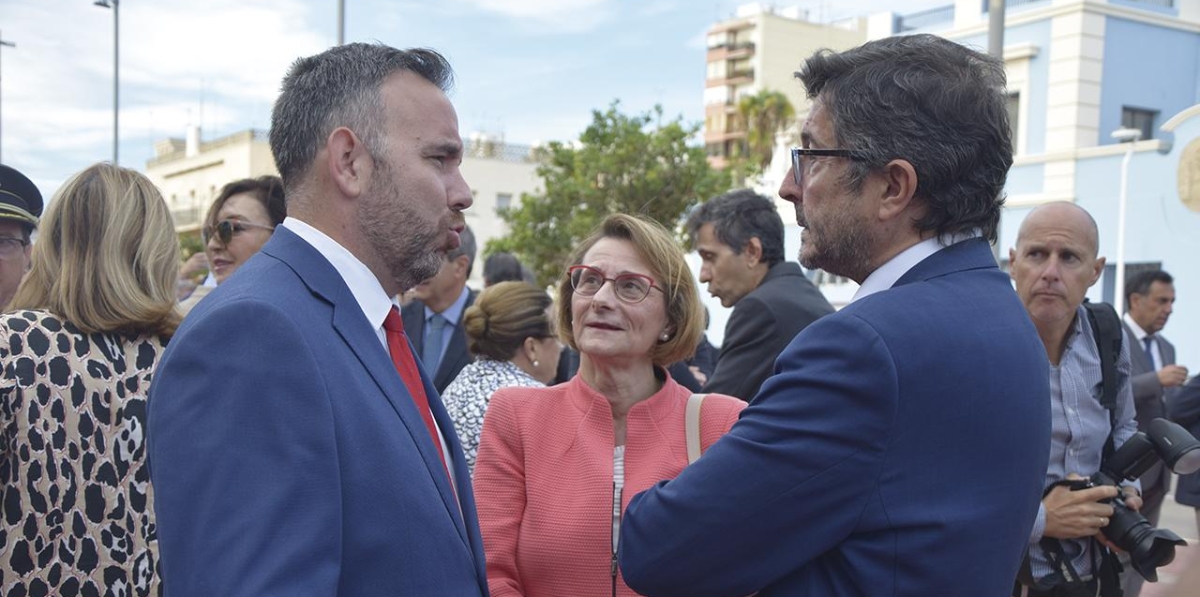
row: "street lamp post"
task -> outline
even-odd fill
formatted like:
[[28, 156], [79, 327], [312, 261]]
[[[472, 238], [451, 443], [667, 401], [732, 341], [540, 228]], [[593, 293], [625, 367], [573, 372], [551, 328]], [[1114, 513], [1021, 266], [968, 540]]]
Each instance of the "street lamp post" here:
[[344, 20], [345, 12], [345, 0], [338, 0], [338, 30], [337, 45], [344, 45], [345, 19]]
[[[1, 35], [0, 37], [0, 47], [9, 47], [14, 48], [16, 47], [15, 43], [3, 40]], [[2, 130], [2, 117], [0, 117], [0, 130]], [[2, 163], [2, 153], [0, 153], [0, 163]], [[2, 139], [2, 135], [0, 135], [0, 139]]]
[[113, 31], [114, 55], [113, 64], [114, 68], [113, 87], [113, 164], [118, 165], [119, 145], [119, 0], [95, 0], [94, 5], [113, 10]]
[[1128, 169], [1136, 142], [1141, 138], [1141, 129], [1123, 127], [1114, 130], [1111, 137], [1121, 142], [1127, 143], [1127, 147], [1121, 168], [1117, 231], [1117, 245], [1115, 279], [1114, 307], [1118, 314], [1124, 314], [1125, 258], [1124, 259], [1128, 182]]

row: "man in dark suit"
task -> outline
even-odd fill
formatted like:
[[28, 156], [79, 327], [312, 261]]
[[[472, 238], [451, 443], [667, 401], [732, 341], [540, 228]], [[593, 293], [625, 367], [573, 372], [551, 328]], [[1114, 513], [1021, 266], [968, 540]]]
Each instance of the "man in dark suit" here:
[[462, 145], [455, 112], [445, 94], [454, 75], [442, 56], [429, 49], [403, 51], [381, 45], [349, 43], [294, 63], [272, 112], [271, 147], [286, 190], [289, 216], [261, 250], [192, 312], [172, 340], [155, 373], [148, 416], [148, 439], [165, 592], [172, 596], [487, 596], [485, 565], [470, 480], [453, 427], [428, 377], [413, 357], [392, 297], [436, 273], [446, 253], [457, 248], [472, 195], [460, 172]]
[[[1167, 397], [1167, 408], [1170, 419], [1187, 428], [1193, 436], [1200, 437], [1200, 376], [1195, 376]], [[1197, 532], [1200, 533], [1200, 471], [1187, 475], [1179, 476], [1175, 493], [1175, 497], [1177, 502], [1195, 509], [1197, 524]]]
[[473, 360], [467, 349], [467, 342], [462, 320], [465, 310], [472, 305], [478, 292], [465, 286], [472, 271], [476, 248], [473, 232], [467, 227], [461, 236], [462, 241], [458, 248], [448, 253], [437, 274], [421, 283], [412, 290], [413, 301], [403, 309], [403, 322], [412, 340], [414, 347], [426, 370], [431, 373], [435, 387], [440, 394], [451, 383], [462, 369]]
[[[1164, 394], [1181, 385], [1187, 378], [1187, 368], [1175, 364], [1175, 347], [1160, 334], [1172, 312], [1175, 296], [1172, 275], [1160, 270], [1150, 270], [1133, 275], [1126, 281], [1125, 290], [1127, 311], [1124, 316], [1125, 333], [1130, 343], [1132, 385], [1138, 429], [1144, 431], [1151, 420], [1166, 416]], [[1140, 477], [1144, 505], [1141, 512], [1153, 526], [1157, 526], [1163, 502], [1170, 488], [1171, 471], [1160, 460]], [[1125, 597], [1136, 597], [1140, 591], [1143, 578], [1137, 574], [1125, 574]]]
[[1037, 512], [1049, 450], [1050, 422], [1048, 369], [1044, 350], [1006, 275], [998, 269], [987, 240], [995, 238], [1011, 151], [1001, 62], [942, 38], [920, 35], [877, 40], [839, 54], [824, 50], [809, 58], [798, 73], [814, 102], [779, 195], [794, 203], [803, 232], [799, 262], [859, 281], [861, 287], [850, 305], [805, 327], [777, 359], [775, 370], [730, 432], [678, 476], [632, 498], [621, 527], [619, 562], [628, 586], [646, 596], [861, 596], [1004, 595], [1011, 587]]
[[710, 294], [720, 299], [723, 306], [735, 308], [728, 321], [714, 372], [705, 385], [703, 392], [728, 394], [750, 402], [772, 371], [776, 358], [799, 332], [818, 318], [835, 310], [796, 263], [784, 261], [784, 226], [773, 201], [748, 189], [739, 189], [714, 198], [698, 206], [689, 217], [687, 227], [691, 243], [702, 259], [699, 280], [707, 284]]

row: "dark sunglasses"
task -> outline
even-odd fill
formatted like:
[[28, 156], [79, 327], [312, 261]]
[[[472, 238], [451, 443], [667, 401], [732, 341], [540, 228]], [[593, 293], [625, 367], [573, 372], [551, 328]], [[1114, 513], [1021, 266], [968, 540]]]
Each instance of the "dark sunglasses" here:
[[228, 245], [234, 236], [241, 233], [251, 228], [263, 229], [272, 231], [276, 228], [272, 226], [257, 224], [236, 220], [223, 220], [216, 223], [215, 226], [205, 226], [202, 230], [202, 240], [206, 244], [214, 237], [222, 244]]

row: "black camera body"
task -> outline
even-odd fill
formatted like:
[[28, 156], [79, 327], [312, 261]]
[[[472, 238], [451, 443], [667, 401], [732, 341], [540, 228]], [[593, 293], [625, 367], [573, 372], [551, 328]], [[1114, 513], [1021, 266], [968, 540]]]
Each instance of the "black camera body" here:
[[[1200, 469], [1200, 442], [1181, 426], [1159, 417], [1151, 421], [1146, 432], [1137, 432], [1104, 462], [1101, 470], [1088, 479], [1069, 483], [1073, 490], [1099, 486], [1118, 486], [1123, 481], [1136, 479], [1161, 459], [1176, 473], [1187, 474]], [[1124, 494], [1108, 500], [1114, 511], [1109, 524], [1102, 529], [1104, 536], [1120, 549], [1128, 553], [1132, 567], [1148, 581], [1157, 582], [1156, 569], [1173, 561], [1176, 546], [1186, 546], [1186, 542], [1170, 530], [1154, 528], [1144, 516], [1126, 506]]]

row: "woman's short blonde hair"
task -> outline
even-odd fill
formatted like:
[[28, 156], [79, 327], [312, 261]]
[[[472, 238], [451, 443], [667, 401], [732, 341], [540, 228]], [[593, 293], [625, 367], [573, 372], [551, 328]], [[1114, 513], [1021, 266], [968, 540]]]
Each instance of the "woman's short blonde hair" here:
[[[584, 256], [599, 240], [608, 238], [626, 241], [632, 245], [663, 289], [668, 325], [671, 330], [668, 340], [656, 344], [649, 355], [655, 365], [664, 366], [683, 360], [693, 355], [704, 330], [704, 312], [693, 277], [678, 243], [662, 225], [649, 219], [623, 214], [608, 216], [575, 250], [570, 257], [568, 267], [581, 264]], [[560, 338], [573, 349], [578, 350], [574, 340], [571, 308], [574, 291], [568, 276], [565, 272], [557, 287], [558, 303], [558, 330]]]
[[484, 289], [464, 314], [463, 324], [468, 343], [468, 349], [472, 355], [498, 361], [509, 361], [530, 337], [538, 339], [553, 337], [552, 322], [547, 312], [552, 300], [546, 292], [526, 282], [507, 281], [497, 283]]
[[110, 332], [171, 336], [182, 318], [176, 309], [175, 288], [180, 262], [180, 251], [171, 216], [159, 190], [144, 176], [132, 170], [101, 162], [88, 168], [69, 179], [55, 195], [40, 223], [38, 239], [33, 249], [31, 268], [9, 308], [43, 309], [63, 318], [85, 333]]

